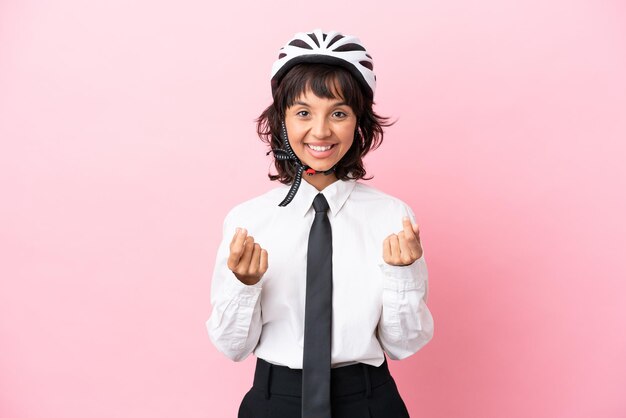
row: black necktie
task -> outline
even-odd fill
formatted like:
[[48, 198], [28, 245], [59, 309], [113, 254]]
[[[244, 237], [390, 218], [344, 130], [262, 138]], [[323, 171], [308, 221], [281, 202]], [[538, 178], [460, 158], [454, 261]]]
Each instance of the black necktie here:
[[314, 200], [315, 217], [310, 232], [308, 244], [304, 342], [302, 388], [302, 418], [331, 418], [330, 389], [331, 349], [332, 293], [332, 236], [330, 223], [327, 214], [328, 204], [323, 194], [319, 193]]

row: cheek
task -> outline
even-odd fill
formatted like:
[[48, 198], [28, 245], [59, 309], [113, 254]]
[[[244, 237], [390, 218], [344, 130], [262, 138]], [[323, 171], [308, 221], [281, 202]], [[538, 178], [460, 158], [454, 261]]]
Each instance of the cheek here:
[[343, 141], [343, 147], [342, 152], [345, 153], [350, 149], [354, 142], [351, 138], [350, 140]]
[[290, 145], [291, 145], [292, 149], [297, 150], [303, 146], [302, 143], [303, 138], [301, 134], [302, 133], [300, 133], [296, 131], [289, 131], [288, 137]]
[[295, 145], [296, 144], [302, 140], [305, 132], [298, 124], [294, 124], [287, 122], [285, 124], [288, 134], [289, 141], [291, 145]]
[[354, 145], [354, 141], [350, 141], [345, 143], [343, 148], [341, 151], [341, 158], [347, 154]]
[[350, 148], [354, 141], [354, 137], [355, 133], [354, 128], [347, 128], [342, 130], [340, 134], [340, 138], [341, 142], [346, 149]]

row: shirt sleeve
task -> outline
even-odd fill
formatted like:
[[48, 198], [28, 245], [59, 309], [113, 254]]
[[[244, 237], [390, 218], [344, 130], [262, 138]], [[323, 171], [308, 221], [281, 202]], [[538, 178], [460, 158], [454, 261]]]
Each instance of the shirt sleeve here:
[[218, 249], [211, 286], [211, 298], [212, 312], [206, 323], [207, 330], [211, 340], [218, 350], [234, 361], [240, 361], [246, 358], [255, 348], [259, 340], [262, 326], [260, 302], [260, 297], [262, 288], [261, 281], [254, 285], [246, 285], [239, 281], [226, 264], [230, 253], [230, 243], [236, 227], [232, 223], [232, 210], [226, 217], [223, 227], [223, 237]]
[[[421, 257], [410, 265], [406, 266], [394, 266], [383, 262], [379, 264], [383, 278], [382, 312], [378, 327], [378, 336], [382, 346], [391, 359], [396, 360], [405, 358], [415, 353], [432, 339], [434, 331], [434, 324], [432, 316], [426, 304], [428, 293], [428, 273], [424, 253]], [[414, 222], [414, 217], [409, 209], [409, 213]]]

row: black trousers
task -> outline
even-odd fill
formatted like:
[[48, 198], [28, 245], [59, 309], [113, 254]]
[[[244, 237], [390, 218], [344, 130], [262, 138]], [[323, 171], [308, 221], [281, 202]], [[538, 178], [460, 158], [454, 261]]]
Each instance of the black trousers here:
[[[386, 359], [380, 367], [375, 367], [361, 363], [332, 369], [331, 374], [332, 418], [408, 418], [409, 414], [404, 403], [399, 394], [395, 382], [390, 374]], [[257, 359], [253, 387], [245, 394], [239, 409], [238, 418], [301, 418], [301, 387], [302, 370], [292, 369], [287, 367], [274, 365], [261, 359]]]

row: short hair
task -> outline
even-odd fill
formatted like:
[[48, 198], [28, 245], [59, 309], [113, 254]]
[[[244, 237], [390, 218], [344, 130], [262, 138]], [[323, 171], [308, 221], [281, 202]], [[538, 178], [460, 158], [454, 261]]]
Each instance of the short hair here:
[[[357, 125], [353, 144], [336, 166], [335, 175], [339, 180], [356, 179], [368, 180], [362, 159], [371, 150], [378, 148], [382, 144], [384, 133], [382, 128], [390, 126], [395, 122], [389, 122], [389, 118], [380, 116], [373, 111], [373, 99], [367, 96], [358, 82], [346, 69], [335, 65], [302, 63], [294, 66], [283, 78], [275, 91], [273, 103], [265, 109], [256, 120], [258, 137], [273, 149], [282, 148], [283, 143], [280, 136], [281, 126], [287, 108], [291, 107], [300, 96], [310, 89], [316, 96], [323, 98], [344, 100], [357, 116]], [[289, 184], [294, 180], [296, 172], [295, 162], [291, 160], [281, 160], [274, 158], [274, 164], [278, 174], [267, 173], [271, 181], [277, 180], [284, 184]]]

